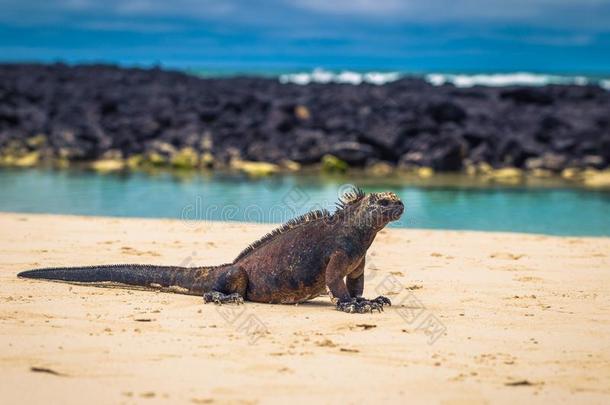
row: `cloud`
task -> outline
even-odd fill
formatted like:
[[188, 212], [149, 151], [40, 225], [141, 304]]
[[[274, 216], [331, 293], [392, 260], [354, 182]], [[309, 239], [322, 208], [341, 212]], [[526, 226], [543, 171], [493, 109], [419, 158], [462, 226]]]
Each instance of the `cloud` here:
[[608, 30], [610, 26], [610, 0], [444, 0], [409, 0], [405, 1], [393, 0], [285, 0], [285, 4], [322, 15], [341, 15], [373, 20], [383, 18], [388, 22], [397, 21], [407, 23], [494, 23], [521, 24], [542, 27], [578, 28]]
[[265, 24], [269, 26], [284, 26], [287, 22], [313, 25], [334, 22], [346, 23], [352, 20], [356, 22], [429, 24], [452, 23], [495, 23], [518, 24], [540, 27], [550, 27], [610, 30], [610, 0], [389, 0], [172, 0], [45, 0], [0, 0], [1, 19], [6, 23], [22, 20], [22, 24], [50, 21], [62, 21], [69, 23], [76, 17], [88, 19], [115, 18], [138, 18], [144, 21], [149, 18], [180, 18], [243, 24]]
[[452, 69], [457, 67], [452, 55], [473, 55], [462, 66], [479, 68], [482, 63], [511, 66], [523, 62], [553, 67], [564, 60], [577, 64], [584, 57], [606, 70], [610, 61], [610, 25], [610, 0], [257, 0], [0, 0], [0, 51], [0, 59], [36, 59], [42, 53], [50, 58], [96, 58], [96, 48], [101, 44], [109, 45], [99, 57], [114, 60], [205, 60], [209, 63], [268, 63], [273, 60], [302, 66], [331, 64], [352, 66], [358, 64], [429, 66], [431, 60], [441, 61]]
[[402, 2], [399, 0], [335, 0], [331, 1], [319, 0], [294, 0], [287, 3], [296, 7], [316, 12], [335, 14], [346, 14], [370, 16], [388, 16], [395, 12], [404, 12], [408, 7], [408, 2]]
[[524, 37], [524, 41], [533, 44], [561, 47], [580, 47], [592, 44], [595, 40], [595, 36], [586, 34], [566, 34], [550, 35], [533, 35]]
[[80, 24], [78, 26], [87, 30], [102, 31], [136, 32], [142, 33], [153, 32], [159, 32], [157, 33], [179, 31], [183, 29], [181, 25], [177, 24], [157, 22], [120, 21], [107, 21], [103, 20], [101, 21], [87, 21]]
[[201, 17], [219, 17], [230, 16], [236, 9], [236, 5], [229, 1], [213, 0], [180, 0], [168, 1], [146, 0], [131, 0], [119, 1], [113, 0], [113, 9], [118, 15], [141, 16], [191, 16], [195, 15]]
[[144, 23], [150, 19], [166, 18], [195, 18], [201, 20], [218, 20], [222, 18], [230, 19], [238, 4], [231, 1], [213, 0], [179, 0], [169, 1], [147, 0], [107, 0], [101, 1], [91, 0], [0, 0], [0, 21], [10, 24], [23, 25], [31, 25], [62, 22], [68, 24], [88, 19], [99, 21], [106, 19], [126, 18], [139, 19]]

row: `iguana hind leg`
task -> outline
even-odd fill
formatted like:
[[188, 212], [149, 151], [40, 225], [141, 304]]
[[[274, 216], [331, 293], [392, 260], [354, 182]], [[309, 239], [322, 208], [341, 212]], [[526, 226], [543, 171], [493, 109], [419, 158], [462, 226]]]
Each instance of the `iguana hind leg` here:
[[248, 283], [248, 275], [242, 267], [234, 266], [230, 266], [221, 270], [217, 273], [209, 291], [204, 292], [203, 297], [205, 303], [213, 302], [216, 304], [231, 303], [242, 304], [246, 296], [246, 291]]

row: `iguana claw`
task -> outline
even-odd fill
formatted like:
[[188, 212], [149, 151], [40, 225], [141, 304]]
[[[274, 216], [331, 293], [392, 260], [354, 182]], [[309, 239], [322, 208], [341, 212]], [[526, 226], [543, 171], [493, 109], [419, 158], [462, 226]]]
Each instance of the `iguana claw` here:
[[356, 300], [361, 301], [368, 301], [376, 303], [383, 307], [385, 305], [391, 306], [392, 305], [390, 299], [384, 296], [379, 296], [375, 298], [370, 300], [362, 297], [357, 297]]
[[378, 297], [370, 301], [376, 302], [383, 306], [384, 305], [392, 306], [390, 299], [384, 296], [378, 296]]
[[224, 303], [228, 303], [243, 304], [244, 300], [240, 295], [236, 293], [230, 294], [226, 294], [216, 291], [210, 291], [212, 292], [207, 292], [203, 294], [204, 303], [214, 302], [215, 304], [220, 305]]

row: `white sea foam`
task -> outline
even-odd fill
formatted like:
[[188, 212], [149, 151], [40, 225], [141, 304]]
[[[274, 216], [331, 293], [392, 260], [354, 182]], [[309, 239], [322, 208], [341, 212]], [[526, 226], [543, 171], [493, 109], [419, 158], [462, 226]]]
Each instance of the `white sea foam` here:
[[279, 77], [280, 82], [285, 83], [293, 83], [301, 85], [305, 85], [311, 83], [341, 83], [357, 85], [363, 83], [368, 83], [378, 85], [382, 85], [389, 82], [394, 81], [400, 78], [399, 72], [371, 72], [361, 73], [347, 70], [336, 73], [318, 68], [309, 73], [304, 72], [284, 74]]
[[524, 72], [518, 72], [514, 73], [482, 74], [475, 74], [471, 75], [465, 74], [449, 74], [435, 73], [426, 75], [425, 79], [432, 84], [438, 86], [445, 84], [452, 84], [458, 87], [466, 88], [478, 85], [496, 87], [515, 85], [536, 86], [542, 86], [550, 84], [568, 84], [585, 85], [589, 84], [589, 79], [583, 76], [564, 76], [543, 74], [539, 74]]
[[369, 72], [364, 75], [364, 81], [368, 83], [379, 85], [383, 85], [383, 84], [397, 80], [402, 76], [397, 72], [389, 72], [385, 73], [373, 72]]
[[[584, 86], [590, 84], [597, 84], [610, 91], [610, 79], [589, 78], [584, 76], [568, 76], [522, 72], [512, 73], [466, 74], [431, 73], [422, 77], [432, 85], [439, 86], [446, 84], [452, 84], [457, 87], [466, 88], [479, 85], [483, 86], [500, 87], [513, 85], [534, 86], [542, 86], [550, 84], [568, 84]], [[303, 72], [284, 74], [279, 77], [280, 82], [304, 85], [312, 83], [340, 83], [356, 85], [364, 83], [381, 85], [395, 81], [410, 74], [395, 72], [358, 72], [346, 70], [338, 72], [317, 68], [310, 72]]]

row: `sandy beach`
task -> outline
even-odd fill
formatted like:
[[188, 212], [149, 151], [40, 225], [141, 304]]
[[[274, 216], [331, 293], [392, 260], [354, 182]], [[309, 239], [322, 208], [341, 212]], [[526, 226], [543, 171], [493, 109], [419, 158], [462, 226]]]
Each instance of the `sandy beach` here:
[[528, 402], [610, 403], [610, 238], [584, 238], [498, 233], [414, 230], [386, 230], [379, 234], [368, 254], [365, 296], [386, 295], [395, 303], [384, 312], [362, 315], [337, 312], [326, 296], [298, 306], [249, 304], [240, 307], [204, 305], [202, 299], [193, 296], [18, 279], [17, 272], [38, 267], [123, 263], [206, 265], [231, 261], [245, 246], [275, 226], [271, 225], [19, 214], [0, 214], [0, 396], [2, 403], [150, 403], [171, 401], [185, 403], [358, 403], [366, 401], [405, 403], [503, 403]]

